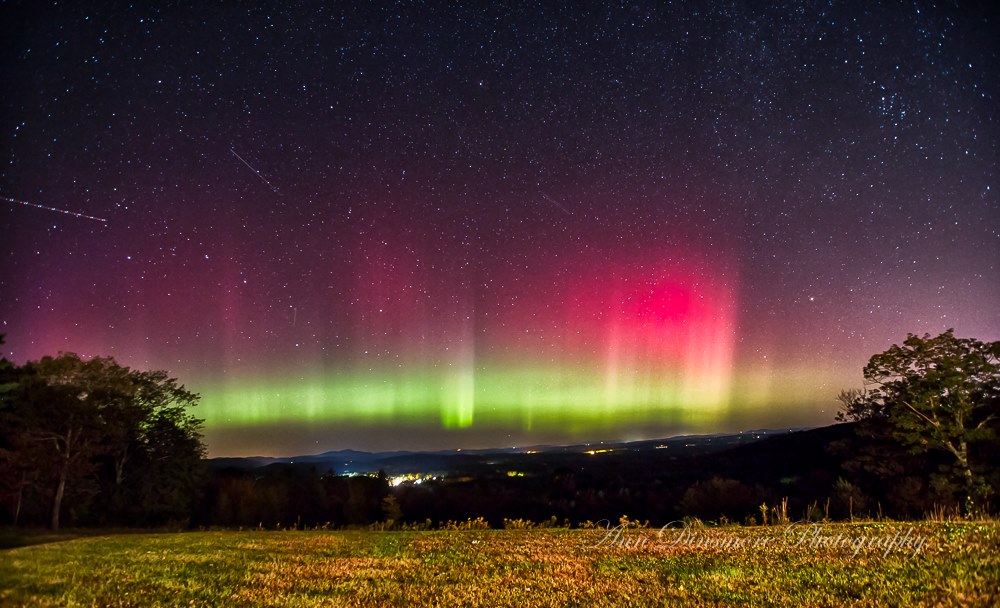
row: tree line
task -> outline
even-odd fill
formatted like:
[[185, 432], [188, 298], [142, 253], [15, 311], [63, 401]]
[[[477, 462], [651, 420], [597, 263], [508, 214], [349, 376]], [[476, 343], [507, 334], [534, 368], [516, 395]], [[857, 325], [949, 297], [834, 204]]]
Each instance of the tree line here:
[[382, 524], [426, 527], [479, 518], [496, 527], [515, 520], [578, 525], [588, 521], [617, 520], [623, 515], [660, 525], [684, 517], [748, 523], [880, 516], [918, 518], [936, 509], [973, 514], [994, 512], [1000, 480], [1000, 343], [957, 338], [950, 329], [937, 337], [909, 335], [904, 342], [872, 357], [864, 369], [865, 387], [841, 392], [840, 425], [775, 437], [709, 454], [677, 456], [664, 449], [602, 456], [568, 455], [519, 459], [523, 475], [511, 476], [508, 461], [494, 470], [479, 463], [474, 471], [456, 471], [449, 477], [392, 487], [385, 475], [343, 477], [307, 466], [275, 465], [262, 469], [212, 469], [205, 463], [200, 421], [189, 412], [199, 399], [166, 373], [130, 370], [109, 358], [84, 359], [69, 353], [18, 366], [0, 359], [0, 508], [6, 511], [6, 522], [57, 527], [66, 519], [77, 525], [112, 526], [340, 527]]

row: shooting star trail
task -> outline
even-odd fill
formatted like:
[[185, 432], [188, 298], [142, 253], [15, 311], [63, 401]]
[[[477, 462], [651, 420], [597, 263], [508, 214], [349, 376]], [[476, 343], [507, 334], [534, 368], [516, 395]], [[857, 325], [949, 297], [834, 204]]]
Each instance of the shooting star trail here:
[[93, 216], [69, 210], [52, 207], [12, 198], [4, 196], [0, 196], [2, 199], [14, 204], [18, 204], [64, 214], [83, 219], [88, 219], [104, 223], [107, 224], [107, 219]]
[[260, 172], [251, 165], [232, 148], [230, 148], [230, 152], [246, 166], [260, 179], [276, 194], [280, 194], [277, 188], [276, 188], [266, 179], [262, 176]]
[[544, 193], [540, 195], [547, 200], [552, 203], [564, 212], [569, 215], [574, 215], [568, 209], [551, 197]]

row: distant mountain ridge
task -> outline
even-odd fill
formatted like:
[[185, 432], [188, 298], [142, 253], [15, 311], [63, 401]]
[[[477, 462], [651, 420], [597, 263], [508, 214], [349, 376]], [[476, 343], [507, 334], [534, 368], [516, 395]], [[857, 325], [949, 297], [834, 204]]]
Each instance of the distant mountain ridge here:
[[284, 457], [218, 457], [207, 460], [211, 469], [258, 469], [275, 466], [288, 466], [313, 469], [338, 475], [353, 474], [369, 474], [381, 471], [395, 475], [413, 473], [446, 473], [471, 467], [512, 463], [540, 455], [561, 456], [588, 454], [639, 452], [647, 450], [668, 449], [678, 455], [710, 452], [755, 442], [767, 438], [808, 430], [809, 428], [759, 429], [727, 434], [683, 435], [651, 440], [583, 443], [570, 445], [541, 445], [524, 447], [438, 450], [434, 451], [401, 451], [368, 452], [349, 449], [329, 451], [318, 454]]

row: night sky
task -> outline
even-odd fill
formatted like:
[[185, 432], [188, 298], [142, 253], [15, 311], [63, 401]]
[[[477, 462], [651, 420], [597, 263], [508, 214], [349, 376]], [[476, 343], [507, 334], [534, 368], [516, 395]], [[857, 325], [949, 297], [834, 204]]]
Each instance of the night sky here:
[[18, 363], [63, 351], [110, 356], [139, 369], [165, 369], [199, 394], [210, 455], [297, 454], [344, 448], [372, 450], [518, 446], [832, 424], [840, 389], [859, 386], [866, 359], [915, 332], [1000, 340], [999, 18], [982, 4], [921, 2], [882, 8], [866, 2], [787, 2], [766, 10], [737, 3], [634, 3], [588, 10], [548, 2], [520, 6], [287, 2], [271, 10], [244, 3], [161, 3], [160, 7], [24, 1], [0, 3], [0, 43], [4, 89], [0, 99], [0, 324], [6, 356]]

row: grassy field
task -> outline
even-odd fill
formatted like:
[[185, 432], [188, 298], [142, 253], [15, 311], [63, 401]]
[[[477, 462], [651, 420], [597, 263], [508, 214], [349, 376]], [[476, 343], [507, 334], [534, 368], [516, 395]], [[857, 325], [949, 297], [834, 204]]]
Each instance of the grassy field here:
[[343, 531], [203, 532], [96, 536], [0, 550], [0, 606], [698, 606], [1000, 606], [1000, 523], [925, 522], [804, 525], [742, 528], [569, 530], [555, 529], [402, 532]]

